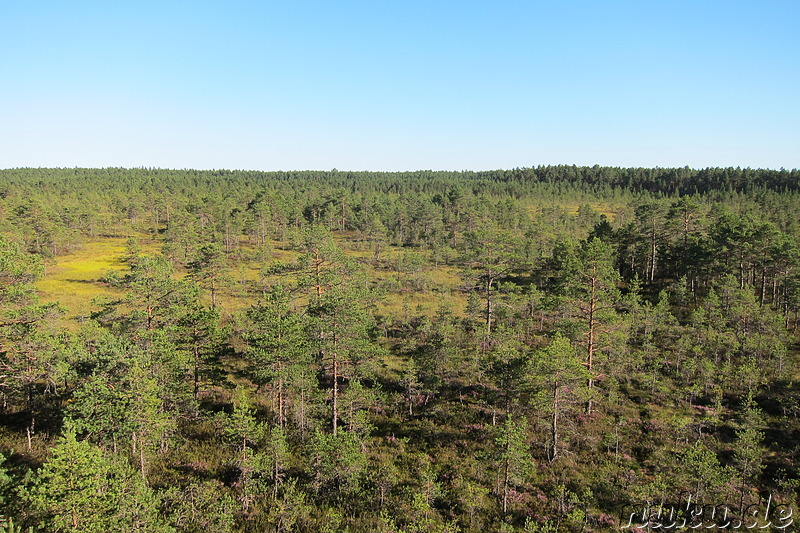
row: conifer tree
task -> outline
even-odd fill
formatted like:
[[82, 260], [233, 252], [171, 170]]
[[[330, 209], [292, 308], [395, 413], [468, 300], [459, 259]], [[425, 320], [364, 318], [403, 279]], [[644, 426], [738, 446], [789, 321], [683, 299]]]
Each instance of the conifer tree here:
[[57, 304], [39, 304], [34, 284], [43, 274], [43, 265], [40, 258], [26, 253], [4, 236], [0, 235], [0, 388], [5, 398], [20, 398], [26, 405], [30, 419], [27, 429], [28, 450], [30, 449], [31, 437], [36, 430], [36, 409], [35, 402], [38, 383], [46, 383], [48, 391], [59, 377], [61, 348], [53, 335], [46, 331], [48, 320], [57, 316], [64, 310]]
[[569, 318], [577, 329], [584, 354], [584, 364], [588, 373], [587, 378], [587, 397], [586, 409], [587, 413], [592, 413], [596, 399], [596, 386], [598, 379], [603, 377], [608, 369], [602, 367], [602, 361], [598, 361], [598, 357], [603, 351], [613, 349], [610, 333], [619, 326], [619, 318], [615, 307], [620, 298], [618, 287], [620, 280], [619, 274], [614, 267], [613, 252], [610, 246], [599, 239], [595, 238], [583, 244], [576, 258], [570, 261], [565, 281], [566, 305]]
[[158, 497], [130, 468], [125, 462], [116, 457], [106, 457], [99, 448], [86, 441], [77, 440], [74, 433], [68, 429], [52, 451], [52, 456], [32, 478], [29, 485], [20, 490], [20, 496], [30, 507], [31, 511], [49, 531], [101, 533], [112, 531], [170, 532], [174, 530], [157, 515]]
[[586, 382], [589, 372], [582, 363], [578, 350], [570, 343], [568, 339], [557, 333], [551, 340], [549, 345], [536, 355], [530, 378], [535, 389], [534, 402], [538, 412], [547, 416], [549, 424], [548, 457], [552, 461], [558, 458], [564, 446], [563, 442], [564, 425], [567, 414], [574, 410], [574, 406], [585, 396], [579, 392], [580, 384]]
[[300, 401], [299, 394], [305, 383], [302, 377], [312, 370], [311, 348], [306, 335], [306, 326], [301, 315], [292, 309], [289, 290], [280, 285], [275, 285], [264, 294], [263, 299], [250, 308], [247, 312], [248, 324], [243, 336], [247, 344], [247, 356], [253, 362], [254, 373], [258, 383], [269, 387], [275, 399], [277, 424], [282, 428], [286, 425], [289, 402]]
[[506, 419], [500, 434], [496, 439], [496, 443], [499, 449], [499, 463], [500, 471], [502, 512], [504, 516], [508, 512], [509, 496], [512, 488], [525, 481], [534, 465], [528, 446], [527, 435], [527, 426], [524, 420], [515, 421], [510, 413]]

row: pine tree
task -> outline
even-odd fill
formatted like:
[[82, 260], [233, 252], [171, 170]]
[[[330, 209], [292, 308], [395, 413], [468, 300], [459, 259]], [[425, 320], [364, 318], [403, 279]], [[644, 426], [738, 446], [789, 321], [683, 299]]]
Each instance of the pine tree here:
[[315, 342], [322, 369], [331, 378], [331, 422], [333, 434], [337, 432], [341, 414], [339, 402], [342, 390], [347, 380], [358, 380], [371, 374], [371, 367], [382, 349], [372, 341], [372, 332], [374, 328], [374, 320], [366, 310], [367, 294], [360, 290], [338, 287], [328, 291], [309, 305], [308, 311], [311, 321], [311, 340]]
[[513, 487], [518, 485], [526, 480], [534, 466], [529, 449], [527, 435], [527, 426], [524, 419], [515, 422], [509, 413], [496, 441], [499, 451], [499, 464], [500, 470], [502, 514], [506, 515], [508, 511], [509, 495]]
[[212, 310], [217, 308], [217, 296], [220, 290], [231, 283], [229, 272], [230, 269], [225, 256], [219, 245], [213, 243], [203, 245], [197, 250], [195, 258], [188, 264], [189, 276], [194, 280], [203, 288], [209, 290]]
[[516, 233], [493, 226], [489, 226], [467, 234], [465, 262], [469, 265], [468, 275], [475, 283], [475, 289], [481, 296], [483, 304], [484, 340], [488, 339], [492, 332], [494, 325], [497, 305], [495, 294], [498, 283], [513, 272], [520, 260], [521, 240]]
[[130, 532], [134, 531], [161, 532], [173, 531], [157, 514], [158, 498], [130, 468], [127, 464], [115, 457], [107, 458], [99, 448], [86, 441], [79, 441], [71, 431], [67, 431], [52, 451], [52, 456], [32, 478], [28, 486], [20, 490], [20, 497], [25, 501], [47, 529], [51, 531], [101, 533], [109, 531]]
[[763, 469], [763, 460], [764, 452], [761, 446], [764, 435], [762, 430], [764, 426], [764, 417], [762, 412], [757, 406], [750, 392], [746, 398], [742, 407], [739, 427], [736, 433], [736, 442], [734, 456], [734, 462], [743, 484], [755, 484]]
[[604, 376], [607, 369], [599, 369], [603, 363], [597, 357], [605, 351], [613, 349], [611, 332], [618, 328], [619, 318], [616, 311], [616, 306], [621, 297], [618, 288], [620, 277], [614, 267], [613, 252], [609, 245], [595, 238], [584, 244], [578, 252], [577, 257], [569, 262], [565, 275], [566, 306], [568, 315], [582, 338], [581, 342], [585, 356], [584, 364], [588, 373], [586, 413], [592, 413], [597, 396], [596, 385], [598, 380]]
[[536, 392], [534, 402], [538, 412], [549, 417], [548, 457], [552, 461], [558, 458], [563, 447], [562, 441], [563, 427], [567, 414], [574, 410], [573, 406], [584, 397], [579, 391], [580, 384], [587, 382], [588, 372], [575, 348], [568, 339], [557, 333], [551, 340], [549, 345], [536, 355], [530, 378]]
[[182, 489], [174, 488], [168, 490], [164, 496], [165, 504], [172, 524], [179, 531], [189, 533], [229, 533], [234, 531], [236, 503], [227, 492], [227, 488], [220, 482], [213, 480], [206, 481], [194, 481]]
[[254, 374], [258, 383], [269, 387], [275, 399], [277, 423], [281, 428], [285, 427], [287, 419], [287, 405], [291, 402], [297, 403], [305, 381], [300, 379], [309, 372], [313, 363], [311, 356], [311, 348], [306, 336], [306, 326], [302, 316], [291, 308], [290, 292], [281, 285], [275, 285], [264, 294], [263, 299], [249, 309], [246, 314], [248, 321], [243, 337], [247, 344], [246, 355], [253, 364]]
[[113, 273], [106, 279], [110, 284], [124, 291], [124, 297], [105, 301], [101, 310], [94, 315], [100, 322], [128, 332], [134, 337], [146, 342], [152, 333], [174, 327], [177, 322], [186, 312], [188, 307], [198, 300], [199, 290], [196, 284], [184, 279], [175, 279], [173, 266], [164, 256], [136, 256], [131, 265], [130, 271], [122, 276]]
[[36, 430], [36, 392], [38, 383], [46, 383], [48, 391], [58, 378], [61, 357], [62, 353], [56, 339], [46, 329], [48, 320], [57, 316], [64, 310], [57, 304], [39, 304], [34, 284], [43, 274], [43, 266], [40, 258], [23, 252], [15, 243], [0, 234], [0, 373], [0, 387], [5, 397], [15, 397], [25, 402], [30, 419], [27, 431], [29, 451], [32, 436]]

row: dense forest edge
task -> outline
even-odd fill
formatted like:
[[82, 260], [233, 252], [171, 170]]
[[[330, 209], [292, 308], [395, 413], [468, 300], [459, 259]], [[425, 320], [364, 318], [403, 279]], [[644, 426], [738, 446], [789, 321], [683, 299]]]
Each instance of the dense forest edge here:
[[317, 532], [596, 531], [666, 529], [661, 516], [640, 516], [656, 509], [683, 509], [683, 519], [698, 505], [729, 509], [729, 516], [696, 515], [687, 520], [719, 524], [792, 528], [787, 510], [799, 511], [800, 395], [800, 171], [729, 168], [689, 169], [544, 166], [480, 172], [212, 171], [148, 169], [0, 169], [0, 531]]

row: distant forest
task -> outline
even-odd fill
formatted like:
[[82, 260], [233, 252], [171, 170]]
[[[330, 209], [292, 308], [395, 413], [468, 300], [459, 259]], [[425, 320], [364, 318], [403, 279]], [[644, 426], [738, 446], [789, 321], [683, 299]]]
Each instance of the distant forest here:
[[[558, 532], [671, 529], [649, 511], [682, 506], [688, 524], [769, 527], [790, 526], [786, 511], [799, 509], [800, 410], [800, 171], [729, 168], [689, 169], [544, 166], [480, 172], [212, 171], [145, 169], [0, 169], [0, 532], [152, 532]], [[696, 504], [727, 507], [729, 516], [686, 515]]]

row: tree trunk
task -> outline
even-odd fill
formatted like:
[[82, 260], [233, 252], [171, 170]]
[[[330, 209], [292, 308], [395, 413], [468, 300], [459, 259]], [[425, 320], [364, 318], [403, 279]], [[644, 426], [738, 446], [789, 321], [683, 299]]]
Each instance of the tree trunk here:
[[304, 387], [300, 392], [300, 406], [298, 418], [299, 418], [298, 422], [300, 433], [301, 440], [305, 440], [305, 429], [306, 425], [305, 410], [305, 396], [306, 392]]
[[145, 464], [144, 453], [144, 447], [143, 447], [140, 442], [139, 450], [139, 454], [141, 473], [143, 480], [147, 483]]
[[555, 460], [558, 454], [558, 417], [559, 413], [558, 392], [558, 383], [557, 380], [553, 387], [552, 411], [551, 428], [551, 450], [550, 457], [551, 461]]
[[657, 244], [655, 221], [655, 218], [653, 222], [651, 245], [651, 262], [650, 260], [651, 267], [649, 275], [649, 280], [652, 284], [655, 278], [656, 266]]
[[278, 409], [279, 425], [282, 430], [285, 426], [284, 403], [283, 366], [281, 363], [280, 368], [281, 376], [278, 382]]
[[588, 384], [589, 398], [587, 402], [586, 410], [587, 414], [591, 414], [593, 407], [593, 400], [591, 397], [594, 387], [593, 360], [595, 349], [595, 310], [597, 303], [595, 295], [596, 293], [596, 278], [591, 278], [591, 288], [589, 298], [588, 330], [587, 341], [587, 356]]
[[338, 418], [338, 360], [336, 355], [334, 352], [333, 359], [333, 390], [332, 413], [332, 425], [333, 435], [337, 436]]
[[199, 393], [199, 357], [198, 348], [195, 344], [194, 351], [194, 369], [193, 373], [194, 383], [194, 400], [197, 401]]
[[506, 514], [507, 512], [508, 492], [510, 472], [510, 467], [508, 455], [510, 446], [509, 443], [509, 437], [507, 434], [506, 439], [506, 455], [504, 467], [503, 495], [503, 513]]
[[486, 328], [485, 339], [488, 340], [490, 336], [491, 332], [492, 324], [492, 313], [491, 290], [492, 278], [487, 276], [486, 288], [485, 292], [486, 300], [486, 314], [485, 318], [486, 324]]
[[321, 268], [322, 262], [319, 255], [319, 250], [315, 248], [314, 252], [315, 260], [315, 269], [316, 279], [315, 277], [317, 297], [321, 297], [322, 293], [321, 276]]
[[279, 463], [276, 455], [274, 466], [274, 481], [273, 494], [273, 498], [277, 498], [278, 493], [279, 481]]

